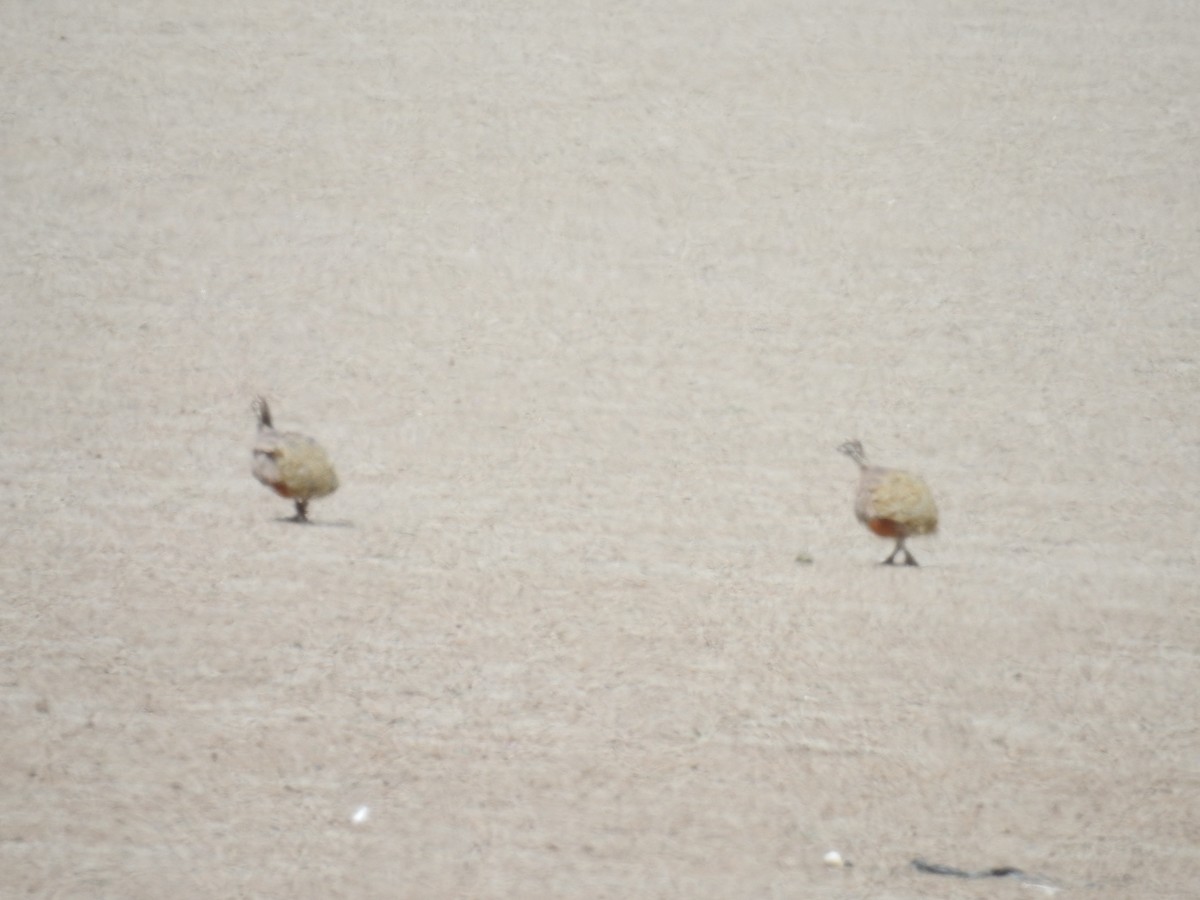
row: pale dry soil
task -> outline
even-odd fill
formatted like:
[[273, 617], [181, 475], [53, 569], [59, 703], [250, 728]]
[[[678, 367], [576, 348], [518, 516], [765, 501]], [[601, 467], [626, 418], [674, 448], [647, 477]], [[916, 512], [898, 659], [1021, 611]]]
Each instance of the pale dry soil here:
[[[1196, 224], [1200, 210], [1200, 7], [1165, 0], [1044, 3], [554, 3], [46, 2], [0, 7], [0, 343], [0, 895], [7, 897], [802, 898], [1035, 897], [1014, 881], [953, 881], [912, 871], [913, 857], [974, 870], [1007, 864], [1051, 878], [1066, 898], [1193, 897], [1200, 882], [1200, 610], [1197, 605], [1200, 446]], [[939, 498], [941, 536], [912, 542], [921, 569], [878, 567], [888, 548], [853, 521], [854, 469], [834, 447], [859, 436], [876, 462], [919, 470]], [[278, 425], [314, 434], [333, 454], [343, 486], [302, 525], [249, 475], [253, 395], [269, 397]], [[830, 848], [855, 863], [838, 871], [821, 863]]]

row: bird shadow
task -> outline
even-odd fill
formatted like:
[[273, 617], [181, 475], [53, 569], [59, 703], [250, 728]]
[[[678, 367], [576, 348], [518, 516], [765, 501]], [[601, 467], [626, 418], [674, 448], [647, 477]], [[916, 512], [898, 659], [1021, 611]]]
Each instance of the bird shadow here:
[[278, 517], [273, 520], [278, 523], [308, 527], [321, 528], [356, 528], [355, 522], [348, 520], [336, 520], [332, 521], [320, 520], [309, 520], [299, 521], [293, 516], [289, 517]]

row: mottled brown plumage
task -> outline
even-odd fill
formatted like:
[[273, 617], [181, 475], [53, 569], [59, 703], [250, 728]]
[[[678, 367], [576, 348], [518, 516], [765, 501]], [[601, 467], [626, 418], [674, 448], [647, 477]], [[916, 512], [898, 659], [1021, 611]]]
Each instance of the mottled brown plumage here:
[[903, 552], [905, 565], [919, 565], [904, 543], [909, 536], [935, 533], [938, 526], [938, 512], [928, 485], [919, 476], [899, 470], [869, 465], [860, 441], [851, 439], [837, 448], [860, 466], [860, 476], [855, 505], [855, 516], [872, 532], [882, 537], [896, 539], [896, 546], [883, 564], [894, 564], [898, 553]]
[[327, 454], [317, 442], [308, 436], [293, 432], [280, 432], [274, 429], [267, 401], [259, 396], [253, 405], [259, 419], [257, 438], [253, 451], [252, 472], [257, 479], [283, 497], [294, 501], [296, 512], [294, 522], [308, 522], [307, 507], [310, 500], [326, 496], [334, 492], [339, 486], [337, 475]]

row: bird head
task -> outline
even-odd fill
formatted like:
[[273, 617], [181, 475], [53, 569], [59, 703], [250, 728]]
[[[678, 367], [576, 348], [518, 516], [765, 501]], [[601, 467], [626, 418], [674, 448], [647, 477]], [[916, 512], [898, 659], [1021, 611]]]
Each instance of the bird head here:
[[259, 419], [260, 428], [269, 428], [273, 427], [270, 410], [265, 398], [260, 395], [252, 402], [252, 409]]
[[837, 448], [839, 452], [849, 457], [861, 467], [866, 465], [866, 456], [861, 441], [857, 439], [853, 439], [845, 442]]

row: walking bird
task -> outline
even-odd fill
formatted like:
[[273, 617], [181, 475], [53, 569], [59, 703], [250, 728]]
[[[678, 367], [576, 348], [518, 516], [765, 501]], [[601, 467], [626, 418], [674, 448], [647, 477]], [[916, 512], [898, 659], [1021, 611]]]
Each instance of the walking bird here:
[[929, 487], [920, 477], [907, 472], [868, 464], [861, 442], [857, 440], [849, 440], [837, 449], [852, 459], [861, 469], [855, 505], [855, 515], [867, 528], [880, 537], [896, 539], [895, 549], [882, 563], [894, 565], [898, 554], [903, 553], [905, 565], [918, 566], [917, 562], [904, 543], [910, 535], [922, 535], [936, 532], [938, 525], [938, 513]]
[[274, 428], [269, 407], [265, 398], [259, 396], [252, 405], [259, 418], [257, 438], [253, 451], [252, 474], [261, 482], [283, 497], [294, 501], [296, 513], [292, 521], [308, 523], [307, 508], [309, 500], [326, 496], [334, 492], [339, 486], [337, 475], [327, 454], [317, 442], [308, 436], [293, 432], [279, 432]]

